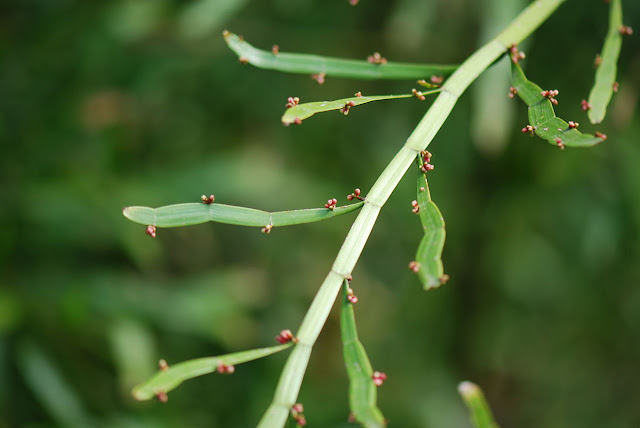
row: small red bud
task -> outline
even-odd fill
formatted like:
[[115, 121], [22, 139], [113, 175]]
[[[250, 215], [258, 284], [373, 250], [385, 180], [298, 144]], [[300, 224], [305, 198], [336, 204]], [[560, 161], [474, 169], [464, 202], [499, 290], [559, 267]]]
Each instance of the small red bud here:
[[582, 100], [581, 101], [581, 109], [584, 111], [590, 110], [592, 107], [588, 101], [584, 99]]
[[606, 140], [607, 138], [606, 134], [604, 134], [598, 131], [597, 132], [596, 130], [595, 135], [597, 138], [602, 138], [600, 139]]
[[163, 403], [169, 402], [168, 401], [168, 397], [167, 393], [163, 392], [157, 392], [156, 395], [157, 400]]
[[620, 34], [629, 36], [633, 34], [633, 29], [629, 26], [621, 26], [619, 32], [620, 30]]
[[325, 80], [326, 74], [321, 72], [321, 73], [314, 74], [310, 77], [315, 80], [321, 85], [325, 83]]
[[278, 336], [275, 337], [276, 341], [282, 344], [288, 343], [293, 341], [293, 343], [297, 341], [290, 330], [288, 329], [284, 329], [286, 330], [282, 330]]
[[387, 379], [387, 375], [383, 372], [375, 371], [372, 376], [373, 382], [376, 386], [381, 386]]
[[573, 121], [569, 121], [568, 124], [570, 129], [574, 129], [578, 127], [579, 125], [579, 123]]
[[160, 359], [159, 362], [159, 367], [160, 371], [165, 371], [169, 369], [169, 366], [165, 359]]
[[415, 273], [419, 272], [420, 268], [420, 264], [416, 261], [411, 261], [409, 264], [409, 269]]
[[146, 229], [145, 233], [153, 238], [157, 237], [156, 236], [156, 231], [157, 231], [156, 227], [152, 225], [148, 225]]
[[272, 50], [273, 55], [278, 55], [279, 53], [279, 46], [277, 45], [273, 45]]

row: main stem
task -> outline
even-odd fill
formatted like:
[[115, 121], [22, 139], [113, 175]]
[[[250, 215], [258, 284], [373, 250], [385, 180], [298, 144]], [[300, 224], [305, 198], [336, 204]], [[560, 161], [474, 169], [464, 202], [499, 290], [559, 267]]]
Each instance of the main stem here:
[[296, 401], [313, 346], [324, 325], [343, 282], [351, 273], [360, 256], [381, 209], [407, 170], [413, 163], [418, 152], [426, 149], [451, 112], [457, 100], [471, 83], [512, 45], [520, 43], [546, 20], [565, 0], [537, 0], [530, 5], [500, 34], [469, 57], [444, 84], [441, 92], [406, 142], [382, 173], [366, 197], [366, 202], [353, 224], [339, 252], [331, 270], [327, 275], [304, 318], [297, 335], [298, 342], [287, 361], [280, 378], [273, 401], [261, 419], [259, 427], [268, 428], [276, 428], [283, 427], [288, 417], [290, 409]]

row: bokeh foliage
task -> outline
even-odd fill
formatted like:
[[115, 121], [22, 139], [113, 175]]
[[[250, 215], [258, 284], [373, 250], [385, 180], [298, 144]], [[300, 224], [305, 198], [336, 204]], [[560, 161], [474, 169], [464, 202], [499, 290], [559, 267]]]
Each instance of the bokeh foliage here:
[[[156, 206], [195, 200], [213, 192], [217, 201], [272, 211], [320, 206], [331, 196], [343, 200], [355, 187], [368, 188], [409, 134], [428, 106], [424, 103], [378, 102], [355, 109], [349, 116], [325, 113], [299, 127], [282, 127], [280, 120], [288, 96], [299, 96], [303, 102], [365, 94], [405, 93], [416, 85], [411, 82], [360, 82], [329, 77], [322, 87], [308, 77], [242, 67], [220, 33], [224, 27], [267, 49], [277, 42], [283, 50], [361, 59], [378, 50], [391, 61], [458, 63], [485, 40], [490, 15], [512, 0], [362, 0], [356, 8], [345, 0], [195, 1], [121, 0], [112, 2], [6, 0], [0, 7], [0, 427], [113, 426], [113, 427], [252, 426], [270, 401], [284, 358], [282, 354], [239, 367], [233, 376], [209, 375], [186, 383], [172, 393], [168, 404], [134, 402], [129, 390], [155, 370], [160, 357], [169, 363], [274, 344], [273, 336], [283, 328], [296, 329], [352, 221], [348, 215], [317, 224], [278, 229], [266, 237], [253, 229], [213, 224], [161, 231], [154, 241], [121, 215], [121, 207], [134, 204]], [[415, 196], [414, 174], [408, 174], [384, 209], [351, 283], [360, 300], [355, 307], [361, 339], [376, 370], [384, 370], [390, 378], [379, 391], [379, 405], [393, 425], [407, 427], [468, 427], [468, 417], [455, 386], [465, 378], [482, 385], [500, 426], [608, 427], [640, 426], [640, 46], [637, 37], [625, 38], [619, 69], [620, 89], [599, 128], [590, 128], [579, 100], [586, 98], [593, 80], [593, 60], [607, 31], [606, 5], [599, 0], [569, 0], [527, 45], [527, 76], [542, 86], [561, 90], [556, 112], [583, 124], [585, 131], [602, 130], [609, 140], [594, 148], [559, 151], [540, 140], [519, 133], [527, 121], [526, 108], [516, 101], [505, 107], [508, 78], [498, 94], [471, 87], [429, 149], [436, 167], [428, 178], [432, 194], [448, 224], [444, 257], [448, 285], [426, 293], [407, 267], [421, 236], [419, 221], [409, 207]], [[340, 347], [338, 312], [333, 314], [315, 349], [300, 397], [312, 426], [346, 426], [348, 388]], [[491, 127], [479, 137], [471, 125], [495, 104], [511, 110], [516, 119], [506, 122], [508, 144], [487, 149]], [[640, 27], [640, 2], [624, 1], [625, 23]]]

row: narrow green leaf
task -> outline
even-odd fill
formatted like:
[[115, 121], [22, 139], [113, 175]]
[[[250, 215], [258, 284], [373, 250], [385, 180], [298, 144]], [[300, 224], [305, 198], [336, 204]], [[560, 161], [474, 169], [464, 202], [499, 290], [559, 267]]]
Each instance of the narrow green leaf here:
[[98, 426], [93, 423], [78, 393], [72, 387], [51, 358], [35, 343], [28, 341], [19, 344], [17, 363], [26, 383], [33, 393], [36, 399], [51, 416], [58, 426], [73, 428], [84, 428]]
[[137, 223], [161, 227], [177, 227], [200, 224], [210, 221], [235, 225], [263, 227], [269, 225], [274, 227], [308, 223], [327, 219], [354, 211], [362, 207], [363, 201], [341, 207], [337, 207], [332, 210], [327, 208], [306, 209], [276, 212], [269, 212], [248, 208], [221, 204], [185, 203], [154, 208], [139, 206], [124, 207], [123, 213], [128, 219]]
[[593, 146], [604, 141], [604, 138], [597, 137], [589, 134], [584, 134], [574, 128], [571, 128], [567, 122], [560, 118], [556, 117], [551, 101], [547, 98], [541, 95], [542, 89], [537, 85], [527, 79], [520, 65], [512, 61], [512, 85], [517, 90], [517, 94], [528, 106], [528, 115], [530, 123], [533, 128], [536, 135], [554, 145], [572, 147], [584, 147]]
[[254, 47], [233, 33], [224, 32], [224, 38], [228, 45], [243, 61], [247, 61], [256, 67], [292, 73], [311, 74], [322, 74], [329, 76], [359, 79], [389, 79], [408, 80], [429, 78], [431, 76], [441, 76], [445, 77], [453, 73], [457, 67], [456, 65], [444, 65], [401, 63], [388, 62], [383, 64], [374, 64], [364, 60], [356, 60], [327, 57], [306, 54], [302, 54], [266, 51]]
[[617, 69], [617, 65], [622, 43], [622, 36], [619, 29], [623, 26], [622, 17], [622, 13], [621, 0], [611, 0], [610, 6], [609, 25], [609, 29], [600, 56], [601, 61], [596, 70], [595, 77], [595, 83], [591, 90], [588, 101], [591, 106], [588, 112], [589, 121], [594, 124], [602, 122], [606, 114], [606, 109], [613, 95], [613, 89], [616, 79]]
[[244, 7], [248, 2], [248, 0], [197, 0], [186, 3], [178, 18], [177, 24], [177, 28], [180, 35], [187, 39], [198, 39], [209, 35], [232, 17]]
[[487, 402], [481, 389], [475, 384], [469, 381], [461, 382], [458, 388], [459, 392], [468, 408], [471, 414], [471, 419], [475, 428], [499, 428], [493, 417], [491, 410]]
[[220, 365], [233, 366], [268, 356], [288, 348], [293, 345], [291, 343], [281, 345], [239, 352], [213, 357], [200, 358], [179, 363], [159, 372], [146, 382], [135, 387], [132, 392], [135, 399], [140, 400], [149, 400], [161, 394], [165, 394], [179, 386], [184, 381], [192, 378], [211, 373], [216, 371]]
[[349, 379], [349, 401], [350, 409], [358, 422], [366, 427], [386, 427], [385, 419], [377, 404], [377, 388], [373, 382], [373, 369], [363, 346], [358, 337], [353, 305], [348, 299], [349, 289], [347, 281], [345, 281], [341, 310], [341, 334], [343, 346], [343, 353], [347, 372]]
[[416, 258], [416, 267], [418, 275], [426, 290], [436, 288], [445, 283], [448, 277], [444, 273], [443, 264], [441, 258], [446, 236], [445, 224], [441, 213], [431, 198], [428, 182], [425, 173], [420, 173], [417, 182], [417, 200], [419, 209], [418, 212], [424, 233], [424, 235], [418, 247]]
[[[400, 95], [364, 96], [347, 98], [331, 101], [325, 101], [305, 103], [296, 105], [287, 109], [281, 119], [284, 124], [287, 125], [301, 121], [310, 117], [317, 113], [325, 112], [335, 110], [347, 109], [345, 114], [348, 114], [350, 108], [374, 101], [407, 98], [413, 98], [414, 94], [404, 94]], [[440, 92], [440, 88], [431, 91], [421, 92], [422, 96]]]

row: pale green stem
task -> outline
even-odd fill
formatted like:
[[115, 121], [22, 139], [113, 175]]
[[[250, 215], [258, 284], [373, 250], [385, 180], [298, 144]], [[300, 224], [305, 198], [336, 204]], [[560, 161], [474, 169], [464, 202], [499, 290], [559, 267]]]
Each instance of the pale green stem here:
[[445, 83], [440, 94], [404, 145], [381, 174], [368, 194], [365, 205], [354, 222], [339, 252], [332, 268], [322, 284], [301, 324], [297, 337], [299, 341], [287, 361], [280, 378], [273, 401], [261, 419], [259, 427], [268, 428], [279, 428], [285, 425], [291, 407], [296, 401], [313, 346], [324, 325], [345, 278], [350, 275], [358, 260], [374, 225], [380, 210], [415, 159], [417, 153], [426, 149], [450, 113], [459, 97], [474, 80], [513, 44], [518, 44], [542, 24], [565, 0], [538, 0], [529, 5], [504, 31], [469, 57]]

